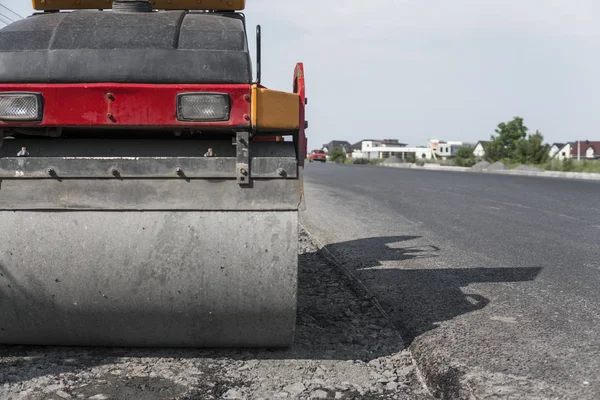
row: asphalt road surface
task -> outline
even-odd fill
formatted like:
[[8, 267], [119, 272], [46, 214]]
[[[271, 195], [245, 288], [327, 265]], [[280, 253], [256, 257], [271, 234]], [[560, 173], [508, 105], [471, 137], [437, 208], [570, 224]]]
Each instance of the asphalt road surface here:
[[301, 222], [308, 231], [325, 245], [325, 250], [351, 271], [371, 290], [411, 348], [414, 357], [434, 394], [449, 398], [599, 399], [600, 390], [600, 183], [542, 178], [395, 169], [381, 167], [308, 164], [305, 171], [307, 210], [302, 213]]

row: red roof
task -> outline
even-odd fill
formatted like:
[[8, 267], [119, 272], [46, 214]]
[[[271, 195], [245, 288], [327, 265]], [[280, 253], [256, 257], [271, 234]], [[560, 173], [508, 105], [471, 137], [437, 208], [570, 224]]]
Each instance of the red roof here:
[[600, 158], [600, 141], [583, 141], [577, 142], [572, 143], [571, 154], [573, 158], [576, 158], [578, 153], [578, 143], [580, 143], [580, 156], [585, 158], [589, 148], [593, 148], [594, 152], [593, 157], [596, 158]]

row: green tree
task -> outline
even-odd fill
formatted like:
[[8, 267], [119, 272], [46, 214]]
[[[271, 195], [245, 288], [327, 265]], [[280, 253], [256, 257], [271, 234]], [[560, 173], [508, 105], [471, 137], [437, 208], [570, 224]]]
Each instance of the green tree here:
[[523, 118], [519, 117], [515, 117], [512, 121], [505, 123], [504, 122], [500, 123], [495, 131], [497, 136], [492, 135], [490, 143], [486, 147], [486, 158], [490, 161], [497, 161], [504, 158], [515, 159], [517, 148], [521, 139], [525, 139], [527, 136], [528, 129], [524, 124]]
[[331, 161], [333, 161], [337, 163], [345, 163], [347, 157], [346, 153], [344, 149], [340, 147], [336, 148], [331, 152], [330, 157]]
[[466, 167], [472, 167], [475, 163], [475, 157], [473, 153], [474, 148], [470, 146], [466, 146], [458, 149], [456, 153], [456, 159], [455, 161], [457, 166]]
[[562, 166], [562, 170], [565, 172], [569, 172], [573, 170], [573, 161], [574, 160], [565, 158], [563, 161]]
[[541, 164], [546, 162], [549, 158], [549, 146], [544, 144], [544, 136], [537, 130], [536, 133], [532, 135], [531, 134], [525, 139], [521, 139], [518, 141], [514, 159], [520, 163], [525, 164]]
[[462, 147], [457, 150], [456, 157], [462, 159], [467, 159], [474, 158], [473, 149], [474, 151], [473, 147], [469, 146], [464, 146], [466, 147]]

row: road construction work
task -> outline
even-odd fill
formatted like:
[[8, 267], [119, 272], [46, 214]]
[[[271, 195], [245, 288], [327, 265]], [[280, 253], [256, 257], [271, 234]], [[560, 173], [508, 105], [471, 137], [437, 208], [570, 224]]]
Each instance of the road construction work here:
[[256, 67], [251, 62], [243, 1], [115, 1], [110, 11], [105, 1], [33, 0], [37, 13], [0, 30], [0, 287], [0, 344], [111, 346], [286, 347], [293, 343], [296, 321], [298, 250], [298, 211], [303, 205], [302, 167], [306, 152], [304, 109], [306, 103], [303, 64], [295, 66], [292, 92], [271, 91], [260, 84], [260, 28], [257, 32], [258, 50]]

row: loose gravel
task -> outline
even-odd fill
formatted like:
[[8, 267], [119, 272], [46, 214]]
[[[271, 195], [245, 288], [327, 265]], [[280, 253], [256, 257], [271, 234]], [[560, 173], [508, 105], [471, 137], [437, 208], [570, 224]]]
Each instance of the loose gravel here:
[[504, 170], [508, 169], [505, 164], [500, 161], [497, 161], [490, 165], [489, 165], [488, 169], [491, 170], [501, 171]]
[[514, 170], [518, 171], [533, 172], [541, 172], [545, 171], [543, 169], [532, 166], [521, 164], [514, 168]]
[[474, 165], [472, 168], [473, 171], [480, 171], [487, 170], [490, 166], [491, 165], [489, 162], [485, 161], [481, 161]]
[[94, 400], [125, 399], [292, 399], [431, 399], [420, 380], [412, 359], [397, 332], [352, 280], [319, 255], [316, 248], [305, 234], [301, 233], [300, 241], [301, 247], [299, 274], [298, 323], [295, 345], [289, 350], [268, 350], [264, 349], [242, 350], [58, 348], [18, 346], [0, 347], [0, 399], [89, 399]]

